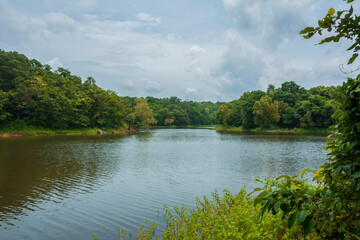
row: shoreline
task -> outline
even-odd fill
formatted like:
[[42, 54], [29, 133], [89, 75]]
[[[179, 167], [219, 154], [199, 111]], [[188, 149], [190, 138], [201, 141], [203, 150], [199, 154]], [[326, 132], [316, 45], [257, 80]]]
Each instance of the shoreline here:
[[0, 138], [15, 138], [19, 137], [40, 136], [54, 136], [75, 135], [107, 135], [124, 134], [122, 135], [128, 134], [132, 134], [140, 132], [140, 130], [136, 129], [133, 128], [129, 130], [127, 129], [116, 129], [102, 130], [99, 128], [91, 128], [87, 129], [83, 129], [61, 130], [26, 130], [14, 131], [0, 132]]
[[225, 127], [227, 128], [221, 127], [216, 127], [213, 129], [217, 131], [228, 132], [235, 132], [250, 133], [254, 134], [258, 133], [260, 134], [264, 133], [269, 134], [315, 134], [328, 135], [332, 133], [332, 130], [328, 129], [321, 129], [317, 128], [311, 129], [300, 128], [288, 129], [263, 129], [259, 128], [253, 129], [245, 129], [238, 127]]
[[[8, 131], [0, 132], [0, 138], [12, 138], [34, 136], [52, 136], [75, 135], [93, 135], [126, 134], [132, 134], [137, 133], [142, 131], [139, 129], [114, 129], [102, 130], [99, 128], [90, 128], [88, 129], [74, 129], [62, 130], [40, 129], [27, 129], [16, 131]], [[240, 127], [230, 127], [208, 126], [154, 126], [149, 129], [178, 129], [185, 128], [183, 129], [200, 128], [207, 128], [221, 132], [234, 132], [239, 133], [262, 134], [314, 134], [329, 135], [332, 131], [329, 129], [305, 129], [301, 128], [289, 129], [259, 129], [261, 128], [253, 129], [244, 129]]]

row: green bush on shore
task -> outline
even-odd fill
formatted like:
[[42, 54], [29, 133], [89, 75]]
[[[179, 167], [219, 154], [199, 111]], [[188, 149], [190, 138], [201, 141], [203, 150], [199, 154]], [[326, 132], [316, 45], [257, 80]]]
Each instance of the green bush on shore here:
[[[205, 196], [203, 200], [197, 199], [196, 203], [196, 207], [192, 208], [188, 206], [175, 207], [172, 212], [166, 205], [164, 217], [167, 227], [160, 238], [155, 237], [156, 225], [154, 221], [145, 232], [144, 228], [144, 223], [137, 235], [136, 239], [319, 239], [315, 232], [313, 232], [305, 237], [301, 228], [297, 226], [288, 231], [287, 225], [288, 219], [279, 213], [274, 215], [267, 211], [262, 218], [257, 218], [261, 208], [259, 205], [254, 206], [252, 197], [247, 194], [244, 188], [237, 194], [232, 194], [225, 189], [222, 198], [216, 190], [212, 195], [212, 200]], [[120, 230], [120, 239], [128, 239], [128, 232], [124, 237]], [[97, 239], [95, 234], [93, 238]]]

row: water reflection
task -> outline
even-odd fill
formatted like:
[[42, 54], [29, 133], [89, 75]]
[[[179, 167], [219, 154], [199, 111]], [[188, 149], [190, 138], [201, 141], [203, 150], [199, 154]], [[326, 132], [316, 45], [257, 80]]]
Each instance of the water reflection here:
[[255, 178], [274, 177], [283, 174], [296, 175], [306, 168], [316, 168], [324, 162], [327, 153], [321, 149], [325, 144], [325, 136], [290, 135], [221, 133], [210, 129], [157, 129], [144, 133], [123, 137], [110, 135], [96, 136], [31, 137], [14, 139], [0, 139], [0, 239], [88, 239], [93, 231], [101, 239], [116, 239], [118, 226], [123, 226], [134, 236], [142, 222], [146, 218], [157, 221], [159, 232], [166, 227], [161, 218], [164, 203], [170, 206], [185, 204], [194, 205], [196, 196], [209, 195], [215, 188], [220, 191], [225, 188], [236, 193], [245, 183], [250, 189], [256, 186], [252, 182]]
[[4, 224], [13, 224], [8, 220], [17, 219], [19, 215], [23, 215], [27, 210], [34, 211], [38, 208], [39, 204], [44, 201], [51, 201], [59, 203], [66, 198], [71, 198], [79, 194], [92, 192], [97, 186], [105, 183], [115, 172], [120, 162], [112, 160], [113, 150], [117, 143], [122, 141], [122, 137], [107, 136], [95, 137], [32, 137], [17, 139], [0, 139], [0, 226]]

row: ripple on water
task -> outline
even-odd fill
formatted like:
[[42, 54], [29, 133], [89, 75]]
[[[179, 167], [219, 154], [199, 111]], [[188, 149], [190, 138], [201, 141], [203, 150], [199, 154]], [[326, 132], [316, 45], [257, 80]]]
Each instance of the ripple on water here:
[[[116, 239], [119, 226], [124, 226], [134, 237], [144, 219], [156, 220], [160, 231], [166, 227], [162, 218], [164, 203], [171, 208], [183, 204], [194, 206], [197, 196], [209, 195], [216, 188], [220, 191], [225, 188], [235, 193], [247, 182], [249, 189], [255, 186], [252, 182], [255, 177], [271, 177], [284, 174], [297, 175], [303, 168], [316, 168], [324, 162], [327, 153], [320, 149], [325, 145], [325, 137], [313, 136], [287, 136], [232, 134], [218, 132], [206, 129], [162, 129], [127, 137], [105, 136], [81, 136], [39, 137], [7, 140], [1, 139], [0, 150], [0, 167], [0, 176], [5, 179], [6, 186], [0, 185], [0, 239], [88, 239], [93, 231], [101, 239]], [[18, 151], [18, 146], [22, 146], [22, 152]]]

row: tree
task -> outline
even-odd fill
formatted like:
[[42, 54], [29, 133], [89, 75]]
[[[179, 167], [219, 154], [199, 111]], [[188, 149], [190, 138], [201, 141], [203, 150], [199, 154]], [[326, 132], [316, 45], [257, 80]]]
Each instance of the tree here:
[[287, 127], [291, 129], [291, 128], [298, 127], [300, 123], [299, 121], [301, 117], [295, 109], [291, 107], [287, 107], [284, 114], [283, 115], [283, 120], [284, 118], [283, 124]]
[[300, 88], [301, 87], [294, 82], [295, 81], [292, 81], [288, 82], [284, 82], [281, 86], [282, 91], [290, 93], [296, 93]]
[[175, 120], [174, 117], [169, 117], [164, 120], [164, 124], [165, 126], [169, 125], [170, 126], [174, 121]]
[[271, 84], [269, 84], [267, 88], [267, 94], [269, 94], [275, 91], [275, 86]]
[[254, 118], [253, 107], [256, 101], [260, 100], [261, 97], [265, 95], [266, 94], [262, 91], [258, 90], [259, 91], [254, 91], [250, 93], [244, 93], [244, 94], [241, 99], [243, 102], [242, 106], [243, 110], [243, 117], [242, 126], [246, 129], [250, 129], [255, 127]]
[[[264, 191], [258, 195], [256, 202], [264, 205], [259, 216], [268, 210], [274, 213], [281, 211], [288, 220], [289, 229], [296, 222], [303, 227], [305, 235], [315, 228], [323, 239], [360, 239], [360, 117], [360, 74], [355, 78], [350, 78], [342, 85], [338, 99], [339, 108], [334, 115], [336, 122], [334, 132], [328, 139], [326, 148], [330, 151], [328, 161], [313, 175], [313, 179], [319, 185], [308, 184], [305, 180], [287, 176], [281, 176], [273, 180], [265, 181]], [[308, 27], [300, 32], [307, 39], [317, 33], [322, 36], [322, 30], [327, 30], [334, 35], [322, 39], [320, 43], [337, 42], [342, 38], [346, 38], [354, 43], [347, 49], [354, 52], [347, 64], [351, 64], [356, 58], [360, 49], [360, 17], [355, 15], [352, 5], [348, 11], [335, 11], [332, 7], [324, 18], [319, 21], [317, 27]], [[307, 169], [300, 174], [301, 179]], [[347, 0], [348, 4], [355, 0]]]
[[300, 127], [303, 128], [310, 128], [315, 126], [315, 123], [313, 121], [311, 111], [307, 111], [303, 117], [301, 118], [300, 119]]
[[232, 111], [230, 106], [228, 105], [230, 104], [223, 104], [225, 105], [221, 105], [218, 112], [217, 113], [217, 118], [218, 122], [224, 125], [225, 126], [227, 126], [231, 124]]
[[134, 112], [135, 116], [135, 125], [138, 127], [140, 127], [148, 129], [152, 124], [156, 124], [156, 121], [154, 117], [153, 116], [153, 112], [149, 107], [147, 101], [147, 99], [140, 98], [136, 98], [138, 99], [135, 99], [135, 108]]
[[0, 91], [0, 122], [6, 119], [6, 118], [11, 116], [11, 114], [6, 110], [6, 106], [8, 103], [9, 102], [8, 95], [7, 93], [2, 91], [1, 89]]
[[294, 107], [297, 101], [297, 98], [295, 94], [291, 92], [285, 91], [281, 89], [277, 89], [277, 90], [273, 92], [272, 97], [273, 100], [286, 102], [287, 103], [292, 107]]
[[258, 101], [256, 101], [253, 107], [253, 112], [255, 116], [254, 120], [256, 125], [260, 126], [261, 127], [268, 127], [273, 124], [277, 124], [280, 121], [279, 104], [277, 101], [273, 102], [271, 98], [267, 95], [265, 95]]
[[29, 59], [25, 56], [16, 52], [6, 52], [0, 49], [0, 88], [4, 91], [8, 91], [14, 89], [20, 79], [27, 79], [29, 76], [29, 70], [31, 67], [31, 63]]

